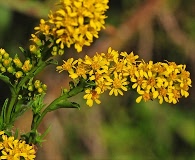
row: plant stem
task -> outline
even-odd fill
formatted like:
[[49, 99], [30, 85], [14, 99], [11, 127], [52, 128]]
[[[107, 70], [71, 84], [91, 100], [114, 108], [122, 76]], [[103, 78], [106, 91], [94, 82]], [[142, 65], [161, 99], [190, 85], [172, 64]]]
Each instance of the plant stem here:
[[8, 125], [11, 121], [12, 117], [12, 112], [14, 107], [17, 106], [17, 102], [18, 98], [17, 100], [20, 91], [22, 87], [26, 82], [27, 81], [33, 77], [41, 71], [43, 70], [43, 68], [47, 66], [47, 63], [42, 61], [41, 59], [40, 59], [37, 65], [37, 66], [34, 67], [26, 76], [22, 78], [18, 85], [17, 84], [16, 89], [14, 85], [14, 88], [10, 87], [11, 93], [11, 98], [7, 111], [6, 122]]
[[11, 94], [11, 98], [8, 108], [6, 116], [6, 121], [5, 119], [7, 125], [8, 124], [9, 124], [11, 119], [11, 115], [13, 107], [18, 97], [16, 92], [14, 88], [10, 87]]
[[54, 107], [62, 100], [67, 98], [67, 97], [66, 93], [65, 95], [63, 95], [59, 97], [52, 102], [46, 107], [48, 108], [45, 108], [41, 114], [42, 115], [37, 118], [36, 115], [34, 118], [33, 116], [33, 121], [31, 126], [31, 130], [37, 130], [38, 127], [44, 117], [47, 113], [51, 111], [50, 108]]
[[59, 107], [55, 107], [60, 104], [61, 101], [64, 101], [63, 105], [64, 103], [64, 106], [66, 101], [68, 106], [68, 104], [72, 103], [68, 101], [68, 98], [72, 97], [82, 92], [84, 88], [85, 82], [84, 80], [81, 80], [79, 85], [69, 91], [70, 92], [65, 93], [56, 99], [52, 102], [46, 107], [38, 118], [36, 116], [35, 120], [33, 116], [33, 118], [31, 128], [31, 130], [37, 130], [37, 129], [45, 115], [49, 112], [60, 108], [67, 108], [72, 106], [70, 106]]

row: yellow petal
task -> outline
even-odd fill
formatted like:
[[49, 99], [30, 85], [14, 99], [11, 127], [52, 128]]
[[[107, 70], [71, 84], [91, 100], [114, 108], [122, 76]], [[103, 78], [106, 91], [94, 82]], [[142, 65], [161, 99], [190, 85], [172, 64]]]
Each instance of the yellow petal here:
[[158, 97], [159, 94], [158, 91], [154, 91], [153, 93], [153, 97], [154, 99]]
[[93, 100], [92, 99], [88, 99], [86, 103], [89, 107], [92, 107], [93, 103]]
[[136, 103], [140, 103], [141, 99], [142, 101], [142, 96], [140, 96], [136, 99]]

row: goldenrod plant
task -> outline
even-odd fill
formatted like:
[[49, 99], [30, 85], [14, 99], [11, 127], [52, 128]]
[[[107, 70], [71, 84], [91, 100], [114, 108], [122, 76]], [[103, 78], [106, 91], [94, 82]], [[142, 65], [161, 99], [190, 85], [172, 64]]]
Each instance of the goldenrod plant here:
[[[71, 98], [84, 91], [84, 97], [87, 105], [91, 107], [94, 103], [101, 104], [100, 97], [106, 90], [109, 95], [119, 96], [127, 92], [136, 91], [139, 96], [134, 100], [138, 103], [142, 101], [158, 100], [161, 105], [163, 102], [176, 104], [180, 98], [190, 96], [188, 91], [191, 84], [190, 74], [186, 69], [186, 65], [167, 61], [154, 63], [153, 61], [146, 62], [133, 53], [121, 52], [114, 50], [114, 47], [110, 46], [105, 53], [97, 53], [92, 57], [87, 55], [82, 59], [77, 59], [71, 58], [64, 60], [62, 65], [58, 65], [58, 62], [55, 57], [65, 54], [67, 49], [73, 45], [77, 52], [81, 52], [84, 46], [90, 46], [95, 38], [98, 38], [98, 34], [100, 30], [105, 28], [105, 20], [107, 17], [105, 13], [109, 7], [108, 0], [61, 0], [56, 5], [56, 9], [50, 12], [47, 20], [41, 19], [39, 26], [35, 27], [35, 31], [31, 36], [29, 48], [25, 49], [19, 47], [25, 58], [21, 59], [17, 54], [12, 57], [2, 47], [0, 50], [0, 79], [8, 85], [11, 93], [11, 97], [6, 99], [2, 107], [0, 121], [0, 159], [21, 160], [19, 159], [31, 160], [35, 159], [37, 147], [42, 144], [44, 137], [49, 132], [49, 128], [42, 134], [38, 132], [38, 127], [47, 113], [62, 108], [81, 108], [78, 103], [70, 101]], [[61, 95], [48, 105], [44, 104], [44, 97], [47, 92], [47, 85], [36, 79], [36, 75], [42, 71], [47, 65], [55, 65], [58, 73], [67, 72], [71, 80], [69, 83], [69, 88], [62, 88]], [[24, 114], [27, 110], [31, 110], [33, 114], [30, 133], [19, 133], [19, 129], [13, 130], [14, 123], [18, 117]]]

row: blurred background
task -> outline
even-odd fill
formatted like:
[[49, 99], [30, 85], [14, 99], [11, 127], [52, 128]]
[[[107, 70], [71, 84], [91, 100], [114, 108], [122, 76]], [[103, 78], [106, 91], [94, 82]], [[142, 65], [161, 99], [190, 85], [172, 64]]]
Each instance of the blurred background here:
[[[38, 149], [37, 160], [145, 160], [191, 160], [195, 159], [195, 90], [190, 87], [190, 96], [187, 98], [183, 98], [175, 105], [164, 103], [160, 106], [157, 101], [143, 102], [139, 104], [135, 104], [136, 93], [129, 92], [120, 97], [111, 97], [106, 94], [102, 95], [102, 103], [91, 108], [87, 107], [83, 98], [83, 93], [72, 99], [81, 105], [81, 109], [61, 109], [47, 115], [40, 127], [38, 131], [42, 132], [51, 125], [51, 129], [42, 146]], [[186, 64], [188, 72], [190, 70], [192, 83], [195, 79], [195, 0], [110, 0], [109, 4], [110, 8], [107, 12], [106, 27], [100, 34], [100, 38], [95, 40], [92, 46], [84, 48], [83, 52], [78, 54], [75, 50], [71, 48], [65, 51], [65, 55], [58, 58], [59, 62], [70, 57], [82, 57], [87, 54], [92, 56], [97, 52], [106, 52], [108, 47], [121, 51], [133, 52], [138, 55], [147, 62], [152, 59], [155, 62], [167, 60], [174, 61], [178, 64]], [[21, 54], [18, 47], [28, 48], [30, 35], [34, 32], [33, 28], [39, 24], [40, 18], [47, 18], [50, 9], [54, 7], [55, 0], [0, 0], [0, 48], [4, 48], [10, 54]], [[69, 78], [66, 73], [57, 73], [54, 66], [46, 68], [41, 74], [36, 77], [48, 85], [48, 90], [45, 103], [49, 103], [59, 96], [62, 87], [68, 87]], [[16, 126], [20, 128], [22, 133], [30, 130], [31, 116], [31, 112], [28, 112], [16, 122]], [[9, 92], [7, 87], [0, 81], [0, 103], [2, 103], [6, 96], [5, 92]]]

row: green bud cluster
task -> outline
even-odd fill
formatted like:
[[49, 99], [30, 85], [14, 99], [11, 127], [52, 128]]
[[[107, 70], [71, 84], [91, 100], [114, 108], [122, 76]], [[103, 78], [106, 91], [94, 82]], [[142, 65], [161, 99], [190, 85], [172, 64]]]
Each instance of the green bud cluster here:
[[[45, 93], [47, 89], [47, 85], [42, 83], [40, 80], [34, 80], [32, 77], [22, 88], [22, 89], [18, 97], [18, 100], [21, 100], [22, 99], [24, 103], [28, 103], [29, 101], [34, 99], [37, 95], [41, 95]], [[25, 95], [27, 96], [22, 96]]]
[[11, 73], [15, 70], [11, 67], [12, 65], [12, 59], [9, 55], [4, 49], [0, 49], [0, 73], [3, 73], [9, 71], [7, 72]]
[[26, 74], [31, 70], [33, 66], [30, 60], [28, 59], [23, 62], [20, 59], [16, 54], [14, 58], [11, 58], [10, 56], [4, 49], [0, 48], [0, 73], [7, 73], [5, 72], [12, 74], [17, 79], [21, 78], [24, 74]]
[[42, 83], [40, 80], [35, 80], [34, 82], [31, 80], [30, 80], [27, 85], [28, 91], [32, 93], [33, 92], [35, 94], [40, 94], [45, 93], [47, 89], [47, 85]]
[[60, 48], [58, 43], [57, 45], [56, 42], [50, 37], [51, 38], [47, 37], [47, 38], [41, 34], [37, 34], [40, 32], [36, 32], [35, 34], [31, 34], [31, 37], [33, 38], [30, 39], [32, 43], [29, 47], [29, 49], [33, 56], [37, 57], [35, 58], [48, 57], [48, 55], [41, 55], [45, 53], [43, 50], [42, 51], [44, 45], [47, 44], [50, 51], [46, 53], [49, 53], [53, 56], [55, 56], [60, 55], [60, 56], [64, 54], [64, 49]]
[[60, 55], [60, 56], [64, 54], [64, 50], [59, 48], [60, 47], [54, 46], [52, 48], [52, 52], [51, 53], [53, 56]]

